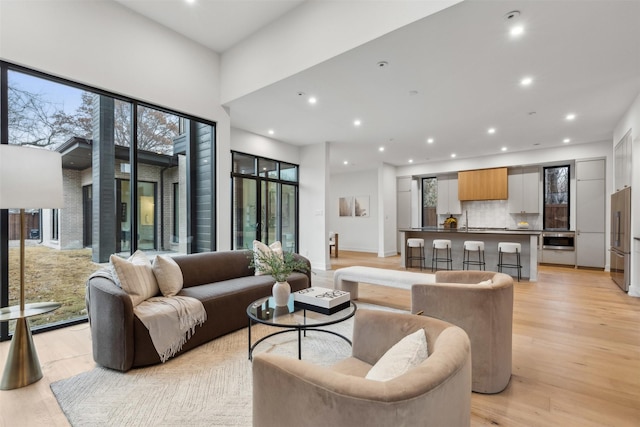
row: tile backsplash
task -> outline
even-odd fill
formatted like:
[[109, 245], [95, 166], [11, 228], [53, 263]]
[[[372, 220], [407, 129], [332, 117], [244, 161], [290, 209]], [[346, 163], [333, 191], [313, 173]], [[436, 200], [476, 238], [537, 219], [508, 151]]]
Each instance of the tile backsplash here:
[[[529, 223], [529, 229], [542, 230], [542, 216], [539, 214], [513, 214], [508, 212], [508, 200], [488, 200], [486, 201], [465, 201], [461, 202], [462, 210], [462, 215], [454, 215], [458, 220], [458, 226], [461, 227], [465, 225], [467, 219], [465, 213], [468, 215], [468, 226], [472, 228], [475, 227], [500, 228], [517, 228], [518, 222], [525, 221]], [[443, 223], [447, 215], [439, 215], [438, 219], [439, 223]]]

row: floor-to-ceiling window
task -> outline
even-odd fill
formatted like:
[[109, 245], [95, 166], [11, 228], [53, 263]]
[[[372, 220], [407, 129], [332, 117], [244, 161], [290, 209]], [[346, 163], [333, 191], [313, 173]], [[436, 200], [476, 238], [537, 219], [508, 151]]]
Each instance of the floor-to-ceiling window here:
[[543, 226], [545, 230], [570, 230], [569, 218], [570, 206], [570, 197], [569, 193], [570, 185], [570, 168], [567, 164], [562, 166], [544, 167], [544, 209]]
[[232, 210], [232, 240], [234, 249], [250, 248], [254, 239], [268, 244], [277, 241], [281, 241], [284, 249], [291, 252], [296, 252], [298, 244], [298, 166], [292, 164], [235, 152], [232, 159]]
[[438, 194], [437, 177], [431, 177], [429, 178], [422, 178], [422, 205], [423, 209], [422, 214], [422, 227], [437, 226], [437, 204]]
[[[52, 323], [83, 321], [86, 317], [84, 297], [86, 279], [94, 271], [106, 264], [111, 253], [126, 257], [139, 248], [151, 256], [158, 252], [188, 253], [215, 249], [215, 124], [100, 90], [0, 61], [1, 143], [34, 146], [62, 153], [65, 207], [58, 210], [34, 209], [28, 212], [26, 264], [26, 302], [55, 301], [62, 303], [61, 308], [44, 316], [34, 316], [30, 321], [35, 330], [49, 328]], [[18, 298], [19, 255], [17, 248], [19, 229], [10, 229], [19, 211], [0, 210], [0, 306], [16, 305]], [[0, 325], [0, 340], [8, 339], [14, 324], [5, 322]]]

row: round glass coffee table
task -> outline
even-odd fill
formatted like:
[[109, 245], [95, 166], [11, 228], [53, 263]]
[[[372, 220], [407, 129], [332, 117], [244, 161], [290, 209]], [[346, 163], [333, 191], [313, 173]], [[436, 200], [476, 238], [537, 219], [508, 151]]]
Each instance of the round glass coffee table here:
[[[336, 332], [320, 328], [342, 322], [354, 316], [357, 309], [356, 303], [350, 301], [349, 306], [332, 314], [325, 314], [295, 306], [293, 296], [291, 295], [287, 306], [276, 306], [273, 297], [266, 297], [255, 301], [247, 307], [247, 314], [249, 319], [248, 336], [248, 358], [252, 361], [252, 354], [257, 345], [269, 337], [289, 332], [298, 331], [298, 359], [301, 359], [302, 351], [302, 337], [306, 336], [306, 332], [312, 330], [332, 334], [337, 336], [352, 344], [348, 338]], [[263, 337], [252, 344], [252, 336], [251, 331], [253, 323], [259, 323], [284, 329]]]

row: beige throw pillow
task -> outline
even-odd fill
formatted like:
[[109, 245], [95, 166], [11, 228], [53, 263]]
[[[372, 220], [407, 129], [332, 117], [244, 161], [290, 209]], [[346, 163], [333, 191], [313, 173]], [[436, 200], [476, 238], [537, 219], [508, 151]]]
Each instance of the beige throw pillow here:
[[428, 356], [426, 336], [424, 329], [420, 329], [415, 332], [405, 337], [388, 350], [369, 371], [365, 378], [377, 381], [387, 381], [397, 377], [423, 362]]
[[152, 267], [152, 269], [160, 290], [165, 297], [169, 297], [177, 295], [183, 287], [183, 274], [178, 264], [170, 256], [158, 255], [154, 260]]
[[[272, 254], [284, 257], [282, 246], [280, 241], [277, 241], [268, 246], [265, 244], [257, 240], [253, 240], [253, 246], [254, 254], [258, 251], [267, 256]], [[261, 275], [270, 274], [268, 268], [262, 266], [257, 256], [254, 256], [255, 275]]]
[[144, 252], [138, 250], [126, 260], [114, 255], [110, 255], [110, 262], [114, 269], [121, 287], [131, 298], [133, 305], [136, 306], [147, 299], [157, 295], [159, 290], [152, 268], [151, 264]]

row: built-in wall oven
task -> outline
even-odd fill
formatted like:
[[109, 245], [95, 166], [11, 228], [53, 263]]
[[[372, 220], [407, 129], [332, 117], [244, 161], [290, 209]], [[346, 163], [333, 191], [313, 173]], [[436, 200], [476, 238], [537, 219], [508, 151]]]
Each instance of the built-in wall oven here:
[[542, 233], [542, 248], [545, 249], [559, 250], [574, 251], [575, 249], [575, 232], [554, 232], [546, 231]]

